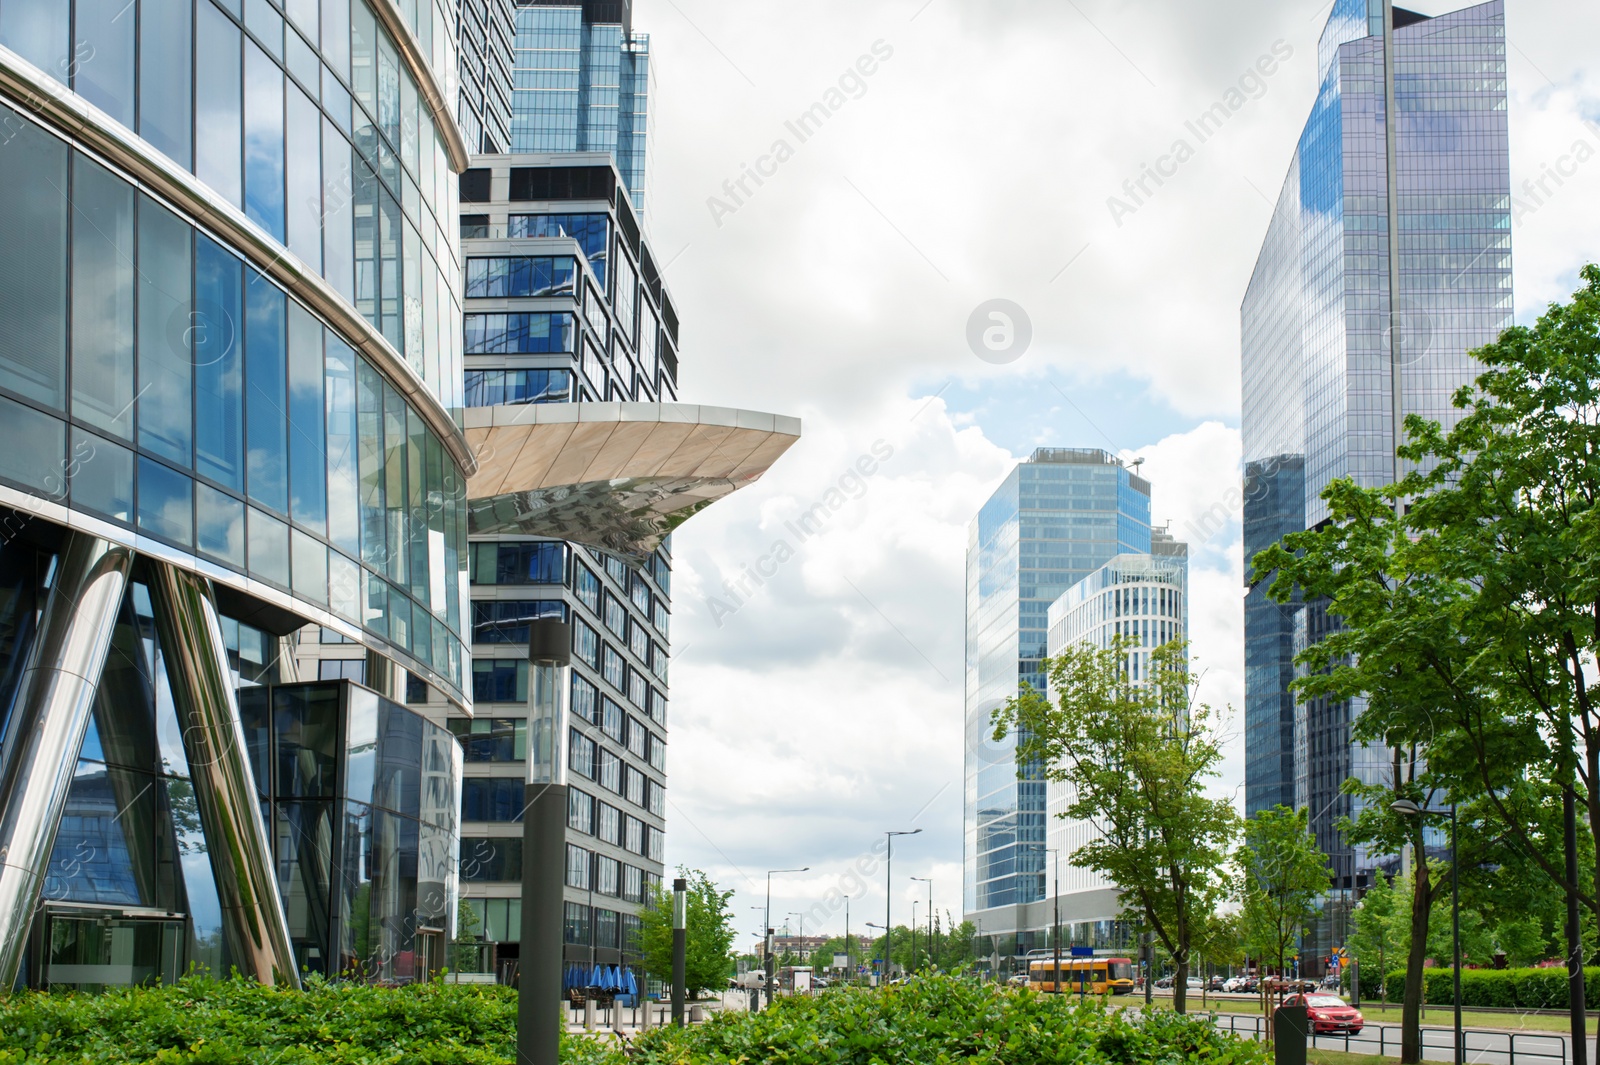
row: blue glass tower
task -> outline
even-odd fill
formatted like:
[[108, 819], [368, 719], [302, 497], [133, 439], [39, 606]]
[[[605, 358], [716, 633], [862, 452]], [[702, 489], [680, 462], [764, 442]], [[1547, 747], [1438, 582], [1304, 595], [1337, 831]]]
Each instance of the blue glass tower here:
[[1017, 692], [1019, 681], [1044, 690], [1040, 661], [1047, 653], [1049, 608], [1060, 596], [1119, 555], [1152, 553], [1150, 485], [1109, 453], [1091, 449], [1040, 449], [1013, 470], [970, 524], [967, 563], [966, 707], [964, 910], [1001, 953], [1025, 954], [1037, 935], [1025, 907], [1046, 898], [1046, 849], [1047, 785], [1041, 773], [1025, 768], [1019, 779], [1014, 736], [998, 743], [991, 740], [991, 713]]
[[[1319, 45], [1319, 93], [1289, 167], [1242, 309], [1242, 428], [1245, 465], [1244, 545], [1246, 560], [1287, 533], [1316, 526], [1328, 517], [1320, 493], [1337, 477], [1379, 487], [1405, 473], [1395, 454], [1398, 426], [1413, 413], [1450, 425], [1457, 416], [1449, 397], [1480, 372], [1469, 352], [1495, 339], [1512, 321], [1511, 220], [1503, 1], [1495, 0], [1432, 18], [1394, 7], [1386, 32], [1383, 0], [1337, 0]], [[1297, 704], [1289, 692], [1295, 651], [1322, 637], [1334, 622], [1318, 603], [1281, 607], [1266, 599], [1264, 578], [1246, 595], [1246, 804], [1248, 814], [1279, 804], [1310, 807], [1317, 840], [1331, 858], [1337, 890], [1353, 893], [1383, 856], [1355, 853], [1334, 826], [1354, 809], [1339, 788], [1351, 775], [1379, 782], [1388, 765], [1384, 752], [1354, 744], [1349, 733], [1360, 702]], [[1322, 933], [1339, 940], [1337, 926]]]
[[517, 7], [516, 18], [511, 153], [609, 152], [623, 177], [633, 205], [643, 214], [646, 208], [646, 161], [648, 142], [649, 36], [632, 32], [629, 4], [590, 1], [582, 4], [540, 4]]

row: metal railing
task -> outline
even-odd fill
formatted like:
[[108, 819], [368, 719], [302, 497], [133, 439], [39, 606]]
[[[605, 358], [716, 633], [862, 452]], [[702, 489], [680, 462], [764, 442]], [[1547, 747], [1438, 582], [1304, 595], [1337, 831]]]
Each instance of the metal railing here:
[[[1568, 1063], [1569, 1047], [1566, 1038], [1558, 1033], [1518, 1032], [1501, 1030], [1467, 1029], [1463, 1031], [1467, 1060], [1484, 1065], [1514, 1065], [1518, 1063]], [[1401, 1026], [1369, 1023], [1358, 1033], [1324, 1033], [1313, 1035], [1307, 1044], [1315, 1048], [1363, 1054], [1398, 1055], [1401, 1047]], [[1235, 1034], [1260, 1040], [1265, 1037], [1265, 1018], [1257, 1015], [1214, 1013], [1211, 1020], [1217, 1027]], [[1423, 1028], [1421, 1032], [1424, 1060], [1452, 1060], [1453, 1034], [1451, 1029]], [[1443, 1052], [1429, 1056], [1429, 1050]]]

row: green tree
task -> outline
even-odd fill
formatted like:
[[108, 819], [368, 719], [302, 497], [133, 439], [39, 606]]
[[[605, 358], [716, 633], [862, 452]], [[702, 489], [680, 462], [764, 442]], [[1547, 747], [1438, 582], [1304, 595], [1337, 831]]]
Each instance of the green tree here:
[[1400, 893], [1387, 877], [1380, 872], [1352, 913], [1352, 929], [1345, 944], [1356, 960], [1358, 971], [1365, 974], [1363, 987], [1378, 983], [1381, 1000], [1386, 1005], [1388, 1001], [1387, 973], [1393, 961], [1405, 955], [1409, 936], [1409, 916]]
[[477, 933], [482, 925], [476, 911], [467, 899], [461, 899], [458, 904], [457, 931], [454, 943], [452, 969], [457, 972], [478, 972], [480, 963], [477, 946], [479, 939]]
[[[687, 881], [686, 904], [686, 986], [690, 996], [697, 996], [701, 991], [724, 986], [728, 976], [729, 963], [736, 934], [733, 925], [734, 916], [728, 905], [734, 891], [722, 891], [704, 872], [680, 867], [679, 874]], [[670, 980], [673, 950], [672, 892], [664, 883], [658, 883], [641, 915], [640, 945], [647, 972]]]
[[1295, 811], [1282, 806], [1262, 811], [1244, 824], [1244, 844], [1236, 858], [1241, 872], [1241, 921], [1243, 942], [1248, 952], [1275, 962], [1278, 974], [1286, 973], [1286, 960], [1298, 956], [1299, 942], [1309, 924], [1320, 914], [1320, 902], [1331, 882], [1327, 861], [1309, 828], [1309, 811], [1303, 807]]
[[1197, 699], [1185, 643], [1174, 641], [1151, 652], [1148, 678], [1134, 681], [1126, 662], [1136, 642], [1123, 636], [1104, 649], [1079, 644], [1041, 662], [1057, 701], [1027, 687], [994, 714], [997, 740], [1016, 730], [1018, 766], [1039, 765], [1048, 779], [1068, 785], [1072, 799], [1062, 816], [1093, 823], [1097, 836], [1070, 856], [1074, 864], [1098, 871], [1118, 887], [1124, 909], [1148, 926], [1173, 958], [1178, 971], [1173, 1002], [1179, 1013], [1186, 1009], [1186, 981], [1196, 938], [1226, 892], [1225, 870], [1239, 820], [1230, 802], [1205, 795], [1222, 757], [1217, 732], [1218, 714]]

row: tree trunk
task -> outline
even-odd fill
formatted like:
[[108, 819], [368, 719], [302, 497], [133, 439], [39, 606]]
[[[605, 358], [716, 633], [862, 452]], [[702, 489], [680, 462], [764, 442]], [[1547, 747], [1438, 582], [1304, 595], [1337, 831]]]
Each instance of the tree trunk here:
[[1173, 986], [1174, 1002], [1174, 1010], [1180, 1014], [1186, 1013], [1186, 1002], [1187, 980], [1189, 969], [1188, 951], [1180, 951], [1174, 953], [1175, 973]]
[[1432, 896], [1428, 866], [1422, 833], [1418, 831], [1413, 845], [1416, 853], [1411, 919], [1411, 939], [1407, 962], [1402, 1014], [1401, 1065], [1415, 1065], [1421, 1061], [1421, 1010], [1424, 994], [1423, 979]]

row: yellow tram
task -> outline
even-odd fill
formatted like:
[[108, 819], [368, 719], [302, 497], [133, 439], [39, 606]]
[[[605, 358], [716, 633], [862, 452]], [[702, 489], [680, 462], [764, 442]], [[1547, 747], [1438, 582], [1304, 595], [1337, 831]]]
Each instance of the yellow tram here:
[[[1134, 964], [1131, 959], [1114, 957], [1074, 958], [1063, 956], [1060, 960], [1059, 983], [1063, 993], [1111, 994], [1116, 995], [1133, 993], [1134, 987]], [[1057, 988], [1057, 975], [1053, 955], [1030, 957], [1028, 965], [1028, 986], [1035, 990], [1054, 992]]]

